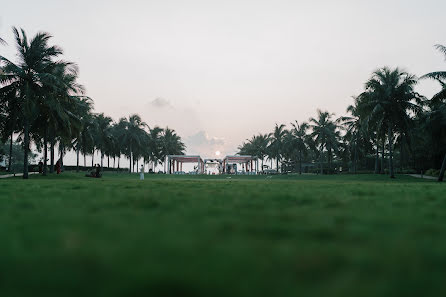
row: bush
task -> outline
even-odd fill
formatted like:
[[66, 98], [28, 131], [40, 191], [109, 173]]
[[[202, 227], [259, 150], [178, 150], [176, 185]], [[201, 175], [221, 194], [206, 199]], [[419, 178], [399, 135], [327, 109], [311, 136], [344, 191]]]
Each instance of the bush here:
[[440, 171], [436, 169], [429, 169], [423, 174], [430, 176], [438, 177], [440, 173]]

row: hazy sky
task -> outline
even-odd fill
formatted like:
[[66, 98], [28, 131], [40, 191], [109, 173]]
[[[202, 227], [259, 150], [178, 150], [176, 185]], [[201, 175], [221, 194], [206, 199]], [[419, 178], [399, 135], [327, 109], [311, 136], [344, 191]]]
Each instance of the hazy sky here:
[[[359, 94], [373, 70], [383, 66], [399, 66], [419, 76], [428, 72], [445, 68], [446, 64], [441, 55], [432, 48], [435, 43], [446, 44], [446, 29], [445, 20], [446, 0], [307, 1], [261, 0], [190, 1], [182, 0], [144, 1], [100, 1], [23, 0], [19, 1], [2, 1], [0, 9], [0, 35], [12, 45], [11, 26], [23, 27], [30, 36], [41, 30], [49, 32], [54, 36], [53, 42], [63, 47], [66, 59], [74, 61], [80, 66], [80, 82], [85, 85], [89, 96], [94, 99], [96, 111], [105, 113], [116, 119], [138, 112], [150, 126], [168, 126], [175, 129], [189, 145], [188, 153], [212, 156], [217, 149], [224, 154], [234, 153], [237, 146], [245, 139], [256, 133], [272, 131], [275, 123], [289, 123], [294, 120], [303, 121], [314, 115], [317, 108], [333, 112], [340, 117], [352, 101], [351, 96]], [[417, 89], [428, 97], [439, 89], [434, 82], [422, 82]], [[13, 47], [1, 47], [1, 51], [13, 59]]]

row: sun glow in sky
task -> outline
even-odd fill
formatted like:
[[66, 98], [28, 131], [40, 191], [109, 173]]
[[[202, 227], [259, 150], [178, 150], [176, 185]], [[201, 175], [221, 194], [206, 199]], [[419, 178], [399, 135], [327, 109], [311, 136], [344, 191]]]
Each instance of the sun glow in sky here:
[[[126, 1], [100, 0], [94, 1], [22, 0], [18, 1], [2, 1], [0, 12], [0, 35], [11, 45], [0, 47], [1, 53], [14, 60], [14, 50], [11, 26], [23, 27], [30, 37], [40, 30], [50, 32], [54, 37], [53, 42], [65, 49], [65, 58], [77, 63], [80, 68], [80, 83], [84, 84], [90, 97], [94, 99], [96, 112], [103, 112], [117, 120], [132, 113], [139, 113], [150, 126], [168, 126], [176, 130], [188, 147], [187, 153], [213, 156], [217, 150], [229, 154], [235, 153], [238, 145], [254, 134], [270, 132], [276, 123], [302, 122], [315, 115], [317, 108], [343, 115], [347, 106], [352, 103], [351, 97], [360, 93], [364, 83], [375, 69], [383, 66], [400, 67], [419, 76], [446, 68], [442, 56], [432, 48], [435, 43], [446, 44], [446, 28], [444, 24], [445, 0], [378, 0], [374, 1], [342, 0], [337, 1], [277, 0], [206, 0]], [[428, 97], [440, 88], [435, 82], [422, 81], [417, 90]]]

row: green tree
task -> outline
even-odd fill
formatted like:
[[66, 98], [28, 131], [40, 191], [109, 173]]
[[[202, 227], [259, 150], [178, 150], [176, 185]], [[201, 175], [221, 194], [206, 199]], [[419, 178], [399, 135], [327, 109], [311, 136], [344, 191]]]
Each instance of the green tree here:
[[30, 147], [30, 127], [37, 116], [39, 97], [43, 96], [44, 86], [55, 84], [55, 79], [50, 71], [49, 73], [50, 65], [54, 63], [54, 59], [62, 54], [62, 50], [56, 46], [49, 46], [48, 42], [51, 37], [48, 33], [38, 33], [29, 41], [24, 30], [19, 31], [14, 26], [13, 30], [16, 43], [18, 62], [14, 63], [0, 55], [0, 62], [4, 64], [3, 71], [0, 75], [0, 83], [6, 87], [13, 88], [16, 90], [21, 102], [20, 118], [23, 120], [23, 129], [22, 127], [24, 150], [24, 161], [23, 178], [28, 179], [28, 155]]
[[370, 113], [370, 120], [381, 123], [381, 126], [385, 125], [387, 129], [387, 133], [389, 152], [389, 167], [390, 177], [394, 179], [393, 150], [395, 133], [409, 130], [411, 118], [411, 114], [415, 114], [421, 111], [422, 96], [421, 96], [413, 90], [417, 82], [417, 78], [415, 76], [403, 71], [398, 68], [392, 69], [385, 67], [374, 72], [372, 76], [366, 83], [366, 88], [365, 93], [367, 94], [365, 104]]

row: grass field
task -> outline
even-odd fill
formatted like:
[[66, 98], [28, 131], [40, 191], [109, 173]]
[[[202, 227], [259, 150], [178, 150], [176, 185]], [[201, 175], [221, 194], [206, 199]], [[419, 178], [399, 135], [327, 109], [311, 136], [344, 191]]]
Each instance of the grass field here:
[[80, 175], [66, 173], [46, 178], [33, 176], [27, 181], [17, 178], [0, 180], [0, 296], [173, 296], [285, 296], [445, 296], [446, 289], [446, 184], [403, 176], [391, 180], [384, 176], [331, 176], [215, 177], [147, 175], [142, 183], [136, 175], [107, 174], [100, 180], [85, 178]]

